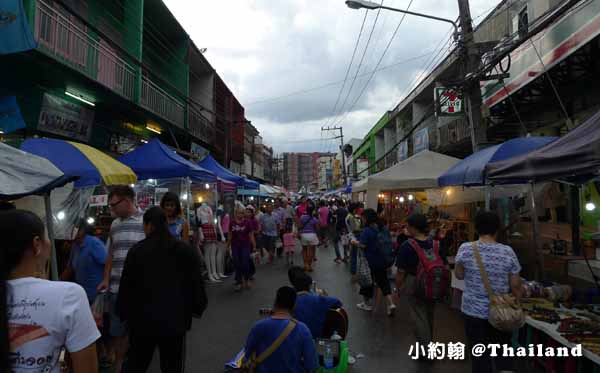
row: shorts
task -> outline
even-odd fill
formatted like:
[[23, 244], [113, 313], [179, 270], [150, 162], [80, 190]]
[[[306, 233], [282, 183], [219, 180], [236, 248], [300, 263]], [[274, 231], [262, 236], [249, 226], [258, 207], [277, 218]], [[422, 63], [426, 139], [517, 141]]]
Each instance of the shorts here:
[[322, 240], [327, 239], [329, 235], [329, 231], [328, 227], [320, 227], [318, 231], [318, 237]]
[[109, 324], [107, 329], [108, 333], [111, 337], [121, 337], [126, 336], [128, 332], [126, 323], [121, 320], [117, 312], [117, 298], [118, 294], [112, 293], [107, 293], [106, 299], [107, 303], [106, 309], [108, 310], [108, 314]]
[[272, 252], [275, 248], [275, 243], [277, 239], [277, 237], [272, 236], [262, 235], [262, 240], [263, 246], [268, 252]]
[[301, 236], [301, 245], [304, 246], [315, 246], [319, 245], [319, 240], [316, 233], [302, 233]]

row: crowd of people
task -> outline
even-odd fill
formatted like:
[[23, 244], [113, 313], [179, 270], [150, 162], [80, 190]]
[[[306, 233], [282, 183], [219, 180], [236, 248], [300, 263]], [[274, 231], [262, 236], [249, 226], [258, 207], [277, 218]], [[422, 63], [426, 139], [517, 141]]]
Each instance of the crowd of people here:
[[[51, 247], [43, 222], [33, 213], [16, 209], [0, 212], [0, 236], [5, 238], [0, 251], [0, 349], [3, 371], [24, 372], [34, 370], [58, 373], [62, 348], [68, 352], [68, 359], [74, 372], [96, 372], [99, 364], [114, 367], [115, 372], [146, 372], [156, 349], [160, 350], [161, 370], [165, 373], [183, 371], [186, 332], [190, 330], [192, 319], [200, 317], [208, 305], [204, 280], [211, 280], [203, 269], [206, 252], [201, 239], [192, 245], [195, 228], [182, 216], [181, 204], [176, 194], [166, 193], [158, 207], [151, 207], [143, 213], [136, 207], [134, 190], [128, 186], [116, 186], [110, 191], [108, 205], [114, 218], [106, 244], [92, 235], [85, 221], [79, 222], [67, 266], [61, 274], [61, 281], [42, 280]], [[410, 215], [403, 230], [390, 229], [390, 224], [381, 215], [357, 202], [315, 201], [302, 197], [293, 207], [284, 197], [260, 209], [238, 202], [223, 237], [234, 269], [234, 290], [251, 289], [258, 263], [262, 260], [268, 265], [285, 258], [291, 287], [282, 287], [277, 291], [273, 312], [267, 319], [259, 321], [250, 331], [245, 348], [248, 363], [257, 365], [260, 372], [315, 370], [319, 363], [313, 339], [323, 337], [326, 312], [343, 306], [339, 299], [316, 294], [309, 273], [318, 270], [317, 248], [335, 250], [335, 264], [345, 263], [363, 298], [356, 306], [367, 313], [373, 310], [373, 299], [380, 292], [390, 318], [396, 313], [398, 297], [406, 297], [415, 327], [417, 340], [425, 345], [433, 341], [435, 309], [449, 288], [449, 274], [445, 248], [438, 234], [432, 236], [427, 218], [420, 214]], [[469, 343], [505, 343], [510, 336], [495, 330], [487, 321], [488, 300], [474, 256], [477, 247], [489, 275], [494, 292], [520, 294], [520, 266], [512, 249], [494, 241], [501, 222], [495, 214], [481, 211], [475, 222], [479, 237], [477, 243], [462, 244], [456, 257], [455, 275], [466, 283], [462, 309]], [[474, 371], [491, 370], [493, 360], [489, 355], [473, 359]], [[101, 299], [108, 317], [97, 319], [91, 309]], [[301, 248], [302, 266], [294, 261], [298, 244]], [[496, 365], [510, 371], [510, 361], [500, 360]]]

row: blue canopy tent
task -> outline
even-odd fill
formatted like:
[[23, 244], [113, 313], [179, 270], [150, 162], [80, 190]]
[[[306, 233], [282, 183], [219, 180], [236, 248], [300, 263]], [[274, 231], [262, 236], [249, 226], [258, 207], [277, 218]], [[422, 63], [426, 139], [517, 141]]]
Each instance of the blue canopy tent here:
[[528, 153], [542, 147], [556, 139], [556, 137], [524, 137], [509, 140], [503, 143], [482, 150], [474, 153], [456, 164], [438, 178], [438, 183], [440, 187], [451, 186], [482, 186], [487, 184], [487, 168], [490, 163], [511, 158]]
[[216, 177], [214, 173], [191, 162], [182, 157], [173, 150], [159, 141], [158, 139], [153, 139], [148, 143], [120, 157], [119, 161], [130, 167], [133, 170], [140, 180], [157, 179], [186, 178], [188, 177], [194, 181], [203, 182], [216, 182]]
[[212, 172], [219, 178], [228, 181], [233, 182], [239, 187], [247, 189], [259, 189], [260, 187], [258, 182], [244, 178], [234, 173], [220, 164], [209, 154], [202, 159], [198, 164], [200, 166]]

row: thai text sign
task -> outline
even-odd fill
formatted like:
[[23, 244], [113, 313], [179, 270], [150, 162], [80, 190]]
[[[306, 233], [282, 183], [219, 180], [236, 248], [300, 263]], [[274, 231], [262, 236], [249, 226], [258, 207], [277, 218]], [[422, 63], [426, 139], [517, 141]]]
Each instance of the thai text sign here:
[[47, 132], [86, 142], [89, 140], [94, 119], [94, 111], [55, 96], [50, 95], [46, 93], [44, 95], [38, 123], [38, 130]]

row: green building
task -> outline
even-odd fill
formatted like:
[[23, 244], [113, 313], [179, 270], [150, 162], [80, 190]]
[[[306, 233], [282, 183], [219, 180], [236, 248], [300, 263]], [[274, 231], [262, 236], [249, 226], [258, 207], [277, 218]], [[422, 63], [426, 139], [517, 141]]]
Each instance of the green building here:
[[23, 0], [27, 20], [38, 46], [35, 50], [0, 57], [0, 70], [3, 74], [0, 96], [15, 95], [28, 128], [3, 137], [5, 141], [17, 144], [25, 138], [33, 136], [49, 136], [87, 143], [112, 154], [120, 154], [157, 135], [164, 142], [185, 151], [207, 148], [219, 159], [223, 159], [224, 145], [216, 143], [215, 82], [215, 71], [162, 1], [156, 0]]

